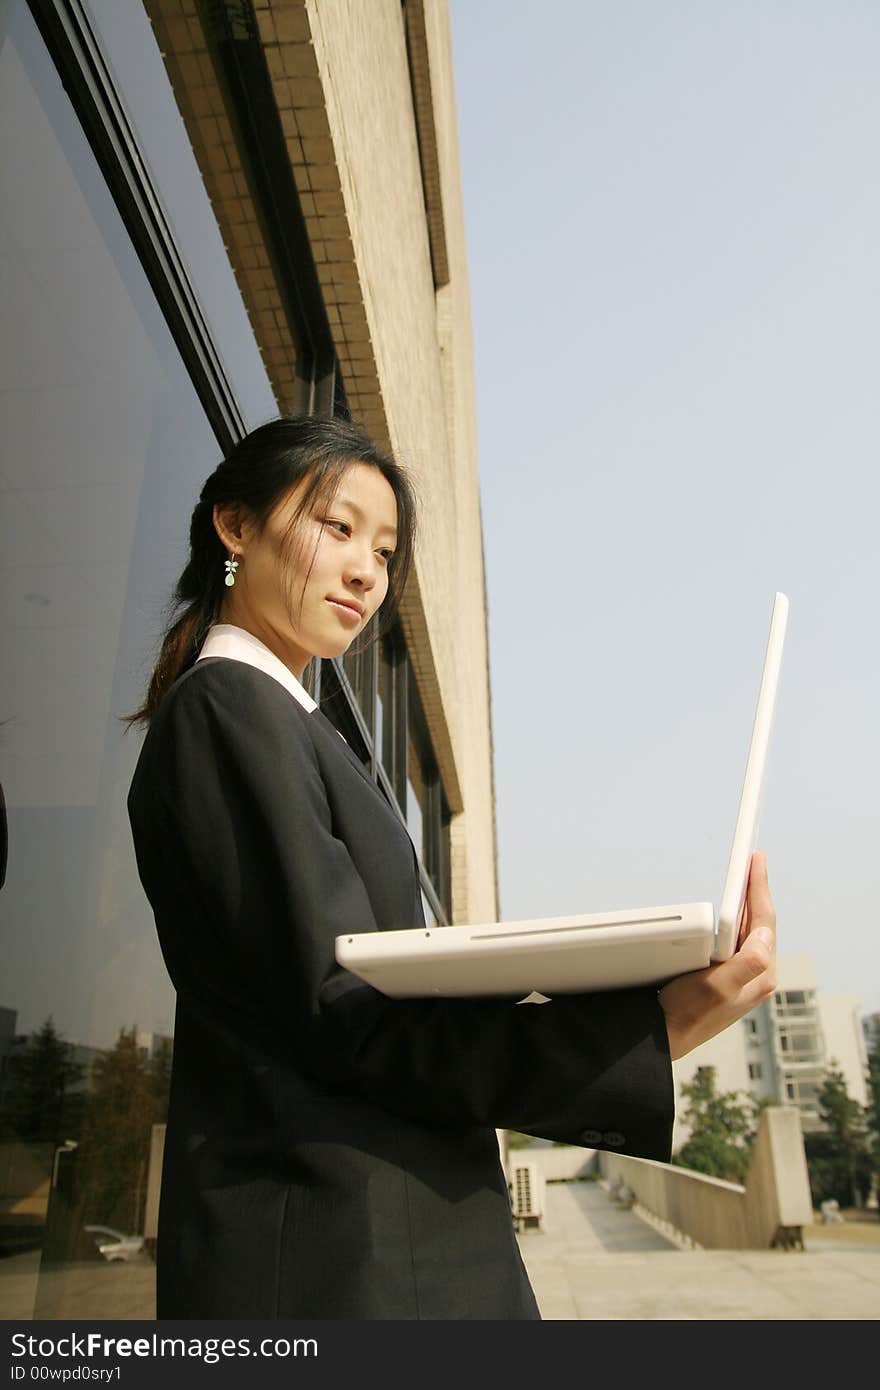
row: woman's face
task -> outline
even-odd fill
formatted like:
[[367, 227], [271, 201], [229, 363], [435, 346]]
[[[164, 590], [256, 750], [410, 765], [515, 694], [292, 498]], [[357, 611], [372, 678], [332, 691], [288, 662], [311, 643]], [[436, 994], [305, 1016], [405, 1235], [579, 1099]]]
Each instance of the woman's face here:
[[[299, 520], [293, 555], [298, 555], [292, 574], [285, 576], [283, 560], [285, 533], [306, 484], [298, 484], [268, 521], [261, 536], [250, 519], [240, 522], [215, 508], [214, 525], [228, 551], [235, 551], [239, 562], [234, 584], [226, 590], [219, 621], [241, 626], [262, 640], [300, 679], [311, 658], [342, 656], [382, 603], [388, 590], [388, 561], [396, 543], [397, 509], [394, 491], [378, 467], [354, 462], [343, 475], [334, 500], [326, 507], [319, 504]], [[314, 551], [314, 560], [303, 592], [303, 581]]]

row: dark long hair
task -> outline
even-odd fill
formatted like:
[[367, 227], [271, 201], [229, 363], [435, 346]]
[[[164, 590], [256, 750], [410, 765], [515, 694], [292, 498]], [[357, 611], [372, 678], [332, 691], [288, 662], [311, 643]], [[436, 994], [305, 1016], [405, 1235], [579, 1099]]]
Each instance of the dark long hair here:
[[168, 689], [195, 662], [210, 626], [218, 621], [225, 592], [225, 548], [214, 526], [213, 509], [217, 504], [238, 506], [256, 519], [258, 534], [262, 534], [268, 519], [298, 483], [308, 480], [288, 528], [284, 552], [285, 573], [289, 578], [302, 556], [296, 548], [297, 524], [317, 503], [328, 504], [347, 469], [356, 462], [379, 468], [394, 492], [397, 504], [398, 539], [388, 566], [389, 582], [387, 596], [371, 623], [361, 650], [388, 630], [395, 619], [412, 562], [416, 527], [416, 499], [409, 473], [396, 461], [377, 447], [360, 427], [345, 419], [309, 416], [282, 416], [258, 427], [239, 441], [204, 483], [190, 522], [190, 557], [165, 611], [166, 625], [159, 654], [142, 707], [120, 719], [128, 726], [150, 723]]

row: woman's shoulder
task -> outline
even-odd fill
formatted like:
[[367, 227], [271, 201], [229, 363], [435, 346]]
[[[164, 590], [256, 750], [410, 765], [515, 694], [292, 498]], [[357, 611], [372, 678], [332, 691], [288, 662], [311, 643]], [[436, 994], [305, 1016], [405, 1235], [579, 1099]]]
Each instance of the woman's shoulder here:
[[145, 797], [150, 806], [158, 787], [166, 797], [170, 787], [180, 790], [211, 779], [211, 769], [219, 769], [225, 777], [233, 769], [241, 769], [262, 795], [270, 792], [282, 768], [288, 777], [296, 770], [309, 784], [320, 778], [320, 768], [307, 712], [269, 675], [248, 664], [224, 658], [206, 658], [185, 671], [168, 689], [153, 717], [137, 759], [129, 795], [130, 808]]
[[199, 657], [169, 688], [159, 708], [164, 708], [174, 700], [210, 700], [225, 696], [242, 698], [244, 692], [252, 693], [254, 698], [271, 699], [282, 708], [296, 707], [297, 703], [274, 676], [249, 662], [223, 655]]
[[308, 713], [273, 676], [249, 663], [223, 656], [200, 658], [169, 687], [152, 722], [150, 732], [159, 735], [163, 729], [181, 727], [210, 733], [220, 727], [231, 732], [245, 733], [257, 726], [282, 725], [286, 731], [292, 730], [304, 739], [309, 739]]

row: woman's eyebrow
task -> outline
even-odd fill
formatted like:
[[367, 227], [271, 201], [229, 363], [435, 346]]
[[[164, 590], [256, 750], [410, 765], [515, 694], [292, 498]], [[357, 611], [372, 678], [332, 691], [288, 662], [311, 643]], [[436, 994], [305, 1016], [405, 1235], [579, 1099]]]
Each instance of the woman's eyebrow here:
[[[335, 500], [336, 504], [348, 507], [353, 514], [360, 520], [364, 521], [364, 513], [354, 502], [343, 496], [337, 496]], [[382, 530], [386, 531], [396, 537], [397, 533], [396, 528], [390, 524], [378, 527]]]

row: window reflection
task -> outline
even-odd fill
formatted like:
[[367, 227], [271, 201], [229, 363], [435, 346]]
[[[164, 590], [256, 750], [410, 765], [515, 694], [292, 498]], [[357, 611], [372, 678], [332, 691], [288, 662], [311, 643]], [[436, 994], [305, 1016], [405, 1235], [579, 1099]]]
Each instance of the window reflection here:
[[383, 751], [385, 732], [384, 707], [381, 687], [376, 691], [375, 706], [374, 729], [374, 742], [376, 749], [377, 760], [384, 764], [385, 760]]
[[124, 802], [142, 739], [118, 719], [139, 704], [156, 649], [163, 609], [186, 556], [188, 521], [201, 483], [217, 462], [218, 450], [154, 297], [25, 3], [0, 10], [0, 129], [7, 133], [0, 160], [0, 418], [6, 448], [0, 467], [5, 518], [1, 604], [5, 655], [0, 676], [0, 765], [8, 818], [8, 864], [0, 901], [0, 1317], [154, 1317], [153, 1271], [145, 1219], [156, 1125], [164, 1119], [173, 1033], [173, 994], [159, 951], [151, 912], [138, 879]]
[[374, 674], [376, 655], [375, 643], [364, 650], [358, 651], [349, 650], [343, 655], [342, 662], [344, 671], [350, 683], [356, 700], [368, 730], [372, 727], [374, 703]]
[[405, 813], [407, 798], [406, 780], [408, 711], [409, 666], [404, 638], [400, 628], [396, 627], [392, 632], [384, 637], [378, 647], [376, 679], [377, 707], [382, 707], [376, 718], [376, 756], [382, 765], [400, 809]]
[[406, 793], [406, 815], [407, 827], [420, 858], [424, 858], [424, 808], [423, 804], [425, 791], [421, 765], [416, 747], [411, 735], [408, 740], [408, 755]]

